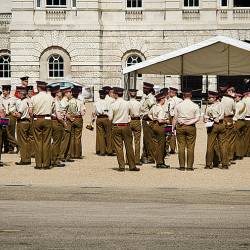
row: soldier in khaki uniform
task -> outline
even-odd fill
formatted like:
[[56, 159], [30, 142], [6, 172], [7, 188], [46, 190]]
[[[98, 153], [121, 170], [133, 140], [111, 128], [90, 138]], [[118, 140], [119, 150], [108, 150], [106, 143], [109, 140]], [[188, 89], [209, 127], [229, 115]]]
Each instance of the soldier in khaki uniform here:
[[51, 159], [51, 148], [52, 126], [51, 117], [54, 107], [54, 99], [50, 94], [46, 92], [47, 83], [42, 81], [37, 81], [38, 94], [31, 98], [31, 105], [30, 112], [33, 118], [33, 124], [35, 144], [35, 158], [36, 164], [35, 169], [50, 169]]
[[82, 88], [83, 87], [74, 85], [72, 89], [72, 97], [69, 101], [69, 107], [72, 118], [71, 140], [70, 143], [70, 152], [71, 158], [76, 159], [83, 159], [82, 152], [82, 138], [83, 120], [83, 116], [84, 116], [86, 112], [86, 108], [83, 101], [79, 100], [78, 97], [81, 92], [82, 92]]
[[141, 101], [141, 112], [142, 118], [143, 138], [143, 152], [141, 158], [141, 162], [145, 164], [148, 163], [154, 163], [154, 148], [152, 140], [153, 135], [152, 126], [152, 121], [148, 116], [148, 114], [150, 110], [156, 103], [154, 95], [154, 85], [150, 83], [144, 82], [143, 85], [143, 91], [144, 95]]
[[3, 96], [2, 94], [3, 101], [3, 105], [5, 110], [6, 116], [6, 118], [9, 118], [9, 126], [4, 129], [4, 137], [3, 135], [4, 141], [4, 146], [5, 150], [3, 150], [7, 153], [14, 153], [14, 148], [16, 147], [18, 152], [18, 145], [15, 137], [16, 125], [16, 119], [13, 115], [14, 112], [16, 112], [15, 102], [18, 100], [13, 96], [10, 95], [11, 87], [11, 85], [4, 85], [2, 86]]
[[53, 84], [48, 86], [50, 92], [53, 98], [54, 98], [55, 108], [53, 111], [51, 118], [52, 118], [52, 152], [51, 163], [53, 167], [63, 167], [66, 165], [62, 163], [61, 163], [59, 158], [61, 142], [63, 137], [64, 129], [64, 118], [62, 109], [61, 104], [62, 94], [60, 90], [60, 85], [58, 84]]
[[142, 132], [140, 115], [141, 109], [141, 104], [137, 99], [136, 101], [137, 91], [139, 90], [133, 89], [129, 89], [129, 93], [130, 101], [129, 99], [130, 111], [131, 111], [130, 116], [131, 121], [130, 122], [130, 127], [132, 131], [134, 142], [134, 147], [135, 159], [136, 165], [142, 165], [140, 161], [140, 157], [141, 137], [141, 130]]
[[226, 130], [224, 122], [223, 124], [224, 114], [224, 110], [222, 105], [219, 99], [219, 92], [209, 91], [208, 94], [208, 99], [209, 105], [205, 111], [204, 120], [207, 124], [207, 143], [206, 164], [205, 169], [211, 169], [214, 167], [218, 167], [218, 162], [214, 162], [215, 156], [215, 149], [216, 143], [218, 143], [220, 154], [222, 165], [222, 169], [228, 169], [228, 154], [226, 144]]
[[109, 118], [112, 122], [112, 132], [113, 140], [119, 166], [119, 171], [125, 171], [125, 165], [123, 147], [123, 143], [125, 144], [126, 154], [128, 161], [130, 171], [139, 171], [140, 169], [136, 167], [134, 153], [133, 148], [133, 144], [132, 132], [129, 123], [130, 108], [128, 102], [123, 99], [123, 88], [114, 87], [115, 101], [110, 108], [109, 114]]
[[[1, 96], [0, 97], [0, 118], [4, 118], [5, 116], [5, 112], [3, 104], [3, 100]], [[3, 165], [3, 162], [1, 161], [2, 147], [2, 127], [0, 124], [0, 143], [1, 147], [0, 152], [0, 167], [4, 166]]]
[[[177, 139], [178, 145], [178, 153], [180, 168], [181, 171], [185, 170], [185, 165], [187, 161], [187, 170], [194, 171], [193, 165], [194, 161], [194, 152], [196, 137], [196, 128], [195, 124], [199, 121], [200, 117], [200, 113], [199, 106], [192, 101], [192, 89], [187, 89], [183, 91], [184, 101], [180, 103], [175, 107], [173, 123], [173, 126], [176, 126]], [[185, 153], [185, 149], [187, 149], [187, 159]]]
[[164, 109], [165, 97], [164, 93], [160, 93], [155, 96], [157, 104], [153, 106], [151, 110], [149, 112], [149, 116], [153, 121], [152, 127], [153, 133], [153, 140], [155, 151], [155, 155], [154, 153], [156, 164], [156, 168], [169, 168], [170, 166], [165, 164], [165, 159], [164, 161], [165, 155], [165, 145], [166, 147], [165, 138], [164, 127], [165, 125], [170, 123], [169, 117], [168, 116]]
[[101, 156], [110, 155], [112, 155], [112, 144], [111, 139], [113, 138], [109, 135], [110, 131], [110, 121], [108, 118], [109, 107], [110, 107], [105, 99], [106, 95], [106, 91], [102, 89], [103, 90], [99, 90], [99, 97], [101, 98], [94, 103], [94, 108], [93, 117], [97, 117], [96, 120], [96, 145], [96, 153]]
[[29, 111], [30, 105], [31, 107], [30, 103], [31, 99], [27, 98], [27, 94], [28, 90], [27, 87], [19, 87], [19, 96], [21, 101], [17, 108], [17, 112], [15, 112], [14, 116], [16, 117], [17, 121], [17, 138], [20, 150], [20, 155], [21, 159], [20, 162], [17, 162], [14, 164], [19, 165], [31, 165], [31, 159], [30, 142], [29, 138], [31, 126], [31, 119]]
[[246, 105], [242, 100], [243, 94], [242, 94], [238, 92], [236, 93], [235, 94], [235, 114], [233, 118], [235, 131], [236, 131], [236, 137], [234, 150], [235, 154], [235, 159], [237, 160], [239, 160], [243, 159], [244, 155], [244, 147], [246, 142], [245, 141], [244, 133], [246, 125], [245, 120], [245, 118], [247, 110]]
[[247, 87], [244, 92], [244, 96], [243, 101], [246, 105], [245, 123], [246, 125], [244, 132], [245, 143], [244, 150], [244, 156], [249, 157], [250, 157], [250, 85], [248, 90]]

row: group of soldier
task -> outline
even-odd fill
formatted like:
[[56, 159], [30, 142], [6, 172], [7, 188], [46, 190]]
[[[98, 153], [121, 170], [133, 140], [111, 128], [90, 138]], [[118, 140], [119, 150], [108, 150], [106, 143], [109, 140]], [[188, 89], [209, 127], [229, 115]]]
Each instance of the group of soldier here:
[[[66, 162], [72, 162], [76, 159], [82, 159], [82, 144], [81, 140], [82, 136], [83, 120], [86, 110], [84, 102], [77, 97], [82, 91], [82, 87], [78, 85], [66, 84], [61, 86], [59, 83], [49, 84], [43, 81], [36, 81], [36, 91], [29, 84], [28, 77], [21, 77], [21, 85], [16, 87], [14, 95], [11, 95], [11, 85], [2, 85], [2, 95], [0, 99], [0, 145], [3, 145], [5, 153], [18, 153], [20, 150], [20, 161], [15, 163], [17, 165], [31, 165], [31, 157], [35, 157], [35, 169], [50, 169], [53, 167], [64, 167]], [[13, 151], [16, 147], [16, 152]], [[3, 161], [0, 165], [3, 166]], [[0, 151], [2, 153], [2, 146]]]
[[[176, 154], [178, 144], [179, 171], [194, 171], [194, 153], [196, 138], [196, 125], [201, 119], [201, 111], [199, 106], [192, 101], [192, 90], [187, 88], [182, 91], [182, 98], [178, 98], [178, 90], [172, 87], [160, 89], [159, 93], [155, 93], [154, 84], [143, 82], [143, 95], [141, 99], [137, 98], [137, 89], [128, 89], [128, 101], [123, 99], [124, 93], [124, 89], [117, 87], [112, 88], [108, 86], [103, 87], [99, 92], [100, 99], [95, 102], [93, 116], [96, 117], [96, 154], [103, 156], [107, 155], [111, 156], [116, 154], [118, 162], [118, 171], [125, 171], [125, 165], [128, 164], [130, 171], [139, 171], [142, 164], [151, 164], [156, 163], [156, 168], [170, 168], [170, 165], [165, 163], [166, 154]], [[250, 88], [248, 84], [236, 91], [233, 87], [228, 84], [223, 84], [218, 92], [214, 91], [208, 91], [208, 101], [205, 112], [203, 116], [203, 120], [207, 129], [207, 142], [206, 163], [205, 168], [210, 169], [218, 167], [222, 169], [228, 169], [231, 164], [235, 164], [235, 160], [239, 160], [250, 156]], [[140, 153], [141, 145], [141, 135], [143, 135], [143, 142], [142, 153]], [[125, 146], [125, 158], [124, 155], [124, 144]]]

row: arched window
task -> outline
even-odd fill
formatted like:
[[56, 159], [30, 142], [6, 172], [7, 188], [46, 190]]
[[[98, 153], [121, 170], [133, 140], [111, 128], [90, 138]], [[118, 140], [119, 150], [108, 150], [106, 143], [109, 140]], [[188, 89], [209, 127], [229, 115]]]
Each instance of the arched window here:
[[10, 78], [11, 76], [11, 71], [10, 60], [10, 56], [8, 55], [3, 55], [1, 56], [0, 57], [0, 78]]
[[142, 8], [142, 0], [127, 0], [127, 8]]
[[[138, 55], [134, 54], [135, 55], [130, 55], [127, 59], [126, 64], [127, 68], [129, 66], [131, 66], [138, 63], [142, 62], [142, 58]], [[142, 77], [142, 75], [140, 74], [138, 74], [138, 77]]]
[[64, 77], [64, 62], [63, 57], [57, 54], [54, 54], [50, 56], [48, 60], [49, 70], [49, 78], [60, 78]]

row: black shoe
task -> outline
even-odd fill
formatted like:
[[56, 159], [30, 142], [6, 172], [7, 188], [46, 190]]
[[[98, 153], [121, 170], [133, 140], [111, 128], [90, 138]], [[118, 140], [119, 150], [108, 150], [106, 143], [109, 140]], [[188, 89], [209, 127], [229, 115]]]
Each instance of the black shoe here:
[[183, 171], [185, 171], [185, 168], [184, 167], [180, 167], [179, 169], [178, 167], [178, 170]]
[[2, 162], [0, 162], [0, 167], [3, 167], [4, 165], [4, 163]]
[[78, 157], [74, 158], [76, 159], [84, 159], [84, 157], [82, 156]]
[[123, 172], [125, 171], [125, 168], [118, 168], [118, 170], [116, 171]]
[[237, 163], [233, 161], [229, 162], [232, 164], [230, 165], [235, 165]]
[[172, 150], [168, 153], [171, 154], [175, 154], [175, 151]]
[[213, 167], [211, 166], [207, 166], [203, 169], [213, 169]]
[[106, 156], [106, 154], [99, 154], [99, 156]]
[[41, 167], [35, 166], [34, 169], [42, 170], [41, 169], [43, 168]]
[[221, 166], [220, 169], [229, 169], [229, 166]]
[[170, 165], [162, 164], [158, 164], [157, 163], [156, 168], [161, 168], [165, 169], [170, 168]]
[[194, 171], [194, 168], [187, 168], [187, 171]]
[[21, 162], [15, 162], [16, 165], [31, 165], [31, 162], [23, 162], [19, 161]]
[[148, 164], [148, 160], [146, 159], [142, 159], [140, 160], [141, 164]]
[[[56, 165], [55, 163], [55, 167], [65, 167], [65, 164], [61, 163], [57, 163]], [[53, 165], [52, 164], [52, 166], [53, 166]]]
[[138, 166], [140, 166], [144, 165], [140, 162], [135, 164]]
[[74, 160], [72, 159], [67, 159], [64, 161], [69, 162], [74, 162]]
[[53, 166], [46, 166], [40, 169], [44, 170], [49, 170], [53, 168]]
[[128, 170], [131, 171], [140, 171], [140, 168], [135, 167], [133, 168]]
[[109, 154], [106, 155], [108, 156], [115, 156], [117, 155], [113, 153], [109, 153]]

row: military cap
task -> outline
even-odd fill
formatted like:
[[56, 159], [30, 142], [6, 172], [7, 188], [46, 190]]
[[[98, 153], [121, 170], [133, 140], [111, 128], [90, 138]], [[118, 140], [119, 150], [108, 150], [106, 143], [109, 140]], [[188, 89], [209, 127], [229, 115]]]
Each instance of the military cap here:
[[219, 95], [219, 93], [215, 91], [208, 91], [208, 96], [218, 97]]
[[56, 93], [60, 91], [60, 84], [53, 84], [48, 86], [51, 93]]
[[122, 94], [124, 90], [123, 88], [118, 87], [114, 87], [113, 89], [115, 93], [120, 94]]
[[30, 76], [24, 76], [19, 79], [22, 81], [28, 81], [29, 77]]
[[173, 87], [171, 87], [170, 86], [169, 91], [178, 92], [178, 89]]
[[135, 93], [139, 91], [136, 89], [130, 89], [127, 91], [132, 92], [134, 92]]
[[26, 87], [21, 86], [18, 88], [18, 92], [23, 94], [27, 94], [28, 90], [28, 88]]
[[192, 94], [192, 89], [188, 87], [187, 87], [185, 88], [184, 88], [182, 92], [185, 94]]
[[154, 84], [149, 83], [147, 82], [143, 82], [143, 88], [150, 89], [154, 88]]
[[100, 95], [106, 95], [106, 91], [102, 89], [100, 89], [99, 92]]
[[2, 85], [2, 90], [10, 91], [11, 89], [11, 85]]
[[161, 90], [160, 88], [160, 93], [166, 94], [167, 92], [168, 94], [169, 89], [167, 88], [162, 88]]
[[161, 92], [156, 95], [155, 96], [156, 100], [159, 101], [160, 101], [160, 100], [165, 98], [165, 94]]
[[66, 87], [61, 87], [61, 91], [65, 93], [66, 92], [71, 92], [72, 91], [72, 87], [70, 86], [64, 86]]
[[38, 86], [43, 87], [45, 87], [49, 84], [47, 82], [43, 81], [36, 81], [37, 85]]
[[82, 92], [82, 86], [76, 85], [75, 84], [72, 88], [72, 93], [77, 93], [77, 94]]

